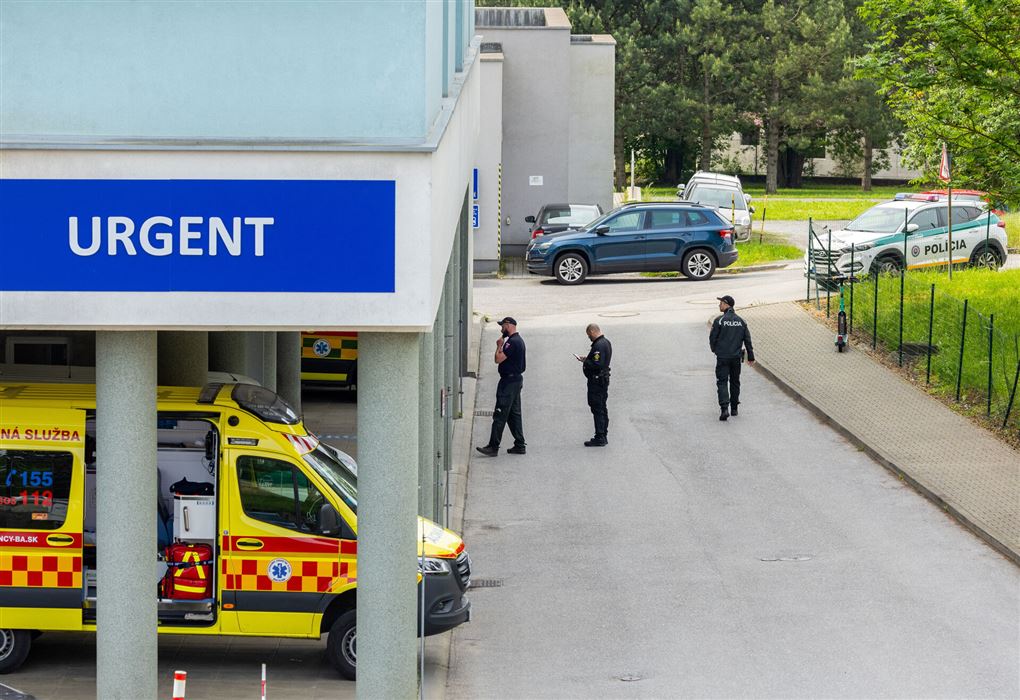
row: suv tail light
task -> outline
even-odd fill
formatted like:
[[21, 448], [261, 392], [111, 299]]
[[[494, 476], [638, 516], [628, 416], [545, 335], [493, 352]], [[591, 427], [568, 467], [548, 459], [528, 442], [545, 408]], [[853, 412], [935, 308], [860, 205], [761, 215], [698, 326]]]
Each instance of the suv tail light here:
[[541, 228], [537, 228], [532, 231], [532, 235], [531, 237], [532, 239], [536, 238], [536, 237], [544, 234], [544, 230]]
[[733, 229], [723, 229], [718, 231], [718, 233], [722, 239], [726, 242], [732, 242], [732, 237]]

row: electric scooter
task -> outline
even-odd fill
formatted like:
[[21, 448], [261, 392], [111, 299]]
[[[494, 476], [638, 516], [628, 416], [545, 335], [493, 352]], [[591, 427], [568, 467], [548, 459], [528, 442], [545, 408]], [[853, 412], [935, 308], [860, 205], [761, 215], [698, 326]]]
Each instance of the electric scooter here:
[[845, 307], [844, 285], [848, 282], [852, 284], [856, 282], [856, 278], [852, 276], [846, 277], [841, 276], [836, 280], [839, 284], [839, 311], [837, 317], [837, 333], [835, 343], [838, 352], [842, 353], [845, 347], [848, 345], [849, 337]]

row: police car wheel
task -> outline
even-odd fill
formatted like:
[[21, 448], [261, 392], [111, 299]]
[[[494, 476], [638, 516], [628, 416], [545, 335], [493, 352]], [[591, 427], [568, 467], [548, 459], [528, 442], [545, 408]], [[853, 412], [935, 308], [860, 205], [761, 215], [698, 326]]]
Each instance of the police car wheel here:
[[971, 265], [975, 267], [983, 267], [991, 269], [998, 269], [1002, 264], [997, 253], [992, 247], [982, 246], [975, 250], [971, 258]]
[[332, 664], [344, 677], [350, 680], [356, 680], [356, 610], [352, 609], [340, 615], [330, 628], [327, 643], [327, 653]]
[[886, 255], [875, 260], [871, 267], [871, 272], [879, 274], [885, 274], [898, 273], [902, 267], [898, 258], [891, 255]]
[[715, 272], [716, 264], [714, 259], [711, 254], [703, 250], [696, 250], [687, 253], [683, 259], [681, 272], [688, 278], [696, 280], [706, 280], [711, 278]]
[[28, 655], [31, 645], [31, 632], [27, 630], [0, 629], [0, 674], [8, 673], [17, 669], [23, 664]]
[[584, 258], [577, 254], [567, 253], [556, 260], [555, 267], [555, 277], [560, 284], [569, 285], [574, 285], [582, 283], [586, 277], [588, 272], [588, 266]]

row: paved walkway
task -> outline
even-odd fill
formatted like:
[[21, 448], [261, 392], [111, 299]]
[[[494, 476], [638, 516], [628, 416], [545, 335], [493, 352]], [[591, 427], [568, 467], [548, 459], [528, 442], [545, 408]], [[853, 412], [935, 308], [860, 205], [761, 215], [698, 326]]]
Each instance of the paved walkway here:
[[862, 352], [836, 353], [831, 332], [793, 302], [740, 309], [740, 314], [750, 323], [757, 356], [763, 369], [877, 457], [1011, 558], [1020, 564], [1020, 454]]

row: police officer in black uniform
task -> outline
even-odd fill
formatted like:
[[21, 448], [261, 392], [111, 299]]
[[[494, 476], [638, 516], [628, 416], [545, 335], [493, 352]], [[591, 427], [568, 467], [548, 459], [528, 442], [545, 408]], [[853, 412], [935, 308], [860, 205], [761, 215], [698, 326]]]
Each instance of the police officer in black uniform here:
[[741, 347], [746, 348], [748, 365], [754, 365], [754, 355], [750, 332], [745, 321], [733, 312], [734, 300], [732, 296], [726, 295], [719, 298], [719, 309], [722, 313], [713, 323], [710, 335], [710, 348], [717, 358], [716, 371], [718, 398], [721, 411], [719, 421], [726, 421], [730, 415], [737, 416], [740, 393], [740, 374], [743, 351]]
[[612, 348], [610, 341], [605, 337], [597, 324], [591, 323], [586, 328], [586, 333], [592, 345], [586, 357], [575, 356], [582, 364], [582, 369], [587, 381], [587, 401], [593, 416], [595, 433], [593, 438], [584, 442], [585, 447], [599, 447], [608, 445], [607, 434], [609, 421], [607, 404]]
[[500, 377], [496, 393], [496, 405], [494, 411], [490, 438], [487, 445], [475, 449], [487, 456], [497, 456], [504, 428], [508, 424], [514, 439], [514, 447], [507, 449], [508, 453], [521, 455], [526, 454], [526, 444], [523, 432], [521, 406], [521, 392], [523, 385], [523, 374], [526, 368], [526, 345], [517, 331], [517, 321], [511, 317], [505, 317], [497, 323], [502, 327], [501, 337], [497, 340], [494, 360], [497, 364]]

